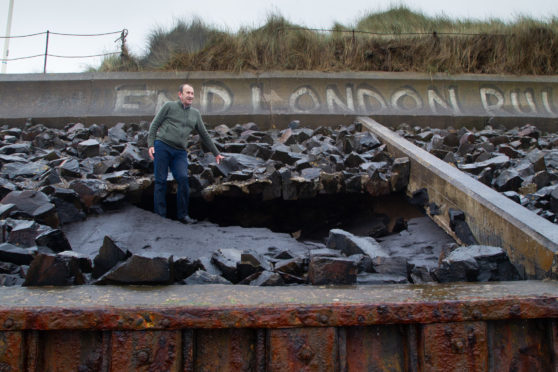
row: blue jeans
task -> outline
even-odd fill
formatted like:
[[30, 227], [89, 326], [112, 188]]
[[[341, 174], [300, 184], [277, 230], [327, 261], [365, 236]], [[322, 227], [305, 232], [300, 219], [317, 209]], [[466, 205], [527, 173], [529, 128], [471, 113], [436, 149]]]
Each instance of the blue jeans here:
[[189, 191], [188, 174], [188, 164], [187, 151], [176, 149], [157, 139], [154, 143], [154, 174], [155, 178], [154, 195], [154, 212], [166, 218], [167, 207], [166, 202], [166, 193], [168, 169], [170, 167], [172, 174], [178, 185], [176, 198], [177, 206], [177, 219], [184, 219], [188, 214]]

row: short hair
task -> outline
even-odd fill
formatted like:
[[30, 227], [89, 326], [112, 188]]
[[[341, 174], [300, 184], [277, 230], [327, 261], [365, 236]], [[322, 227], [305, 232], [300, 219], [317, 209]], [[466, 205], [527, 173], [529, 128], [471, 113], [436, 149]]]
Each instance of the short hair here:
[[183, 93], [183, 88], [186, 86], [190, 86], [191, 88], [191, 85], [187, 83], [184, 83], [179, 86], [179, 90], [177, 90], [181, 93]]

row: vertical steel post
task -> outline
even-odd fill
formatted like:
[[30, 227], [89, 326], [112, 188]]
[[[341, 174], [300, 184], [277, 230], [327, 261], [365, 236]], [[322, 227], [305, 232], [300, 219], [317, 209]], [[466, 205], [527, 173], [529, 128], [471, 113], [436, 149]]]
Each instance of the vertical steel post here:
[[44, 68], [43, 73], [46, 73], [46, 69], [47, 61], [48, 52], [49, 34], [49, 30], [47, 30], [46, 33], [46, 45], [45, 49], [44, 64]]
[[9, 44], [11, 33], [11, 26], [12, 22], [13, 8], [14, 0], [10, 0], [9, 5], [8, 16], [6, 28], [6, 37], [4, 43], [3, 57], [4, 61], [2, 61], [2, 64], [1, 73], [6, 73], [7, 65], [7, 61], [9, 53]]

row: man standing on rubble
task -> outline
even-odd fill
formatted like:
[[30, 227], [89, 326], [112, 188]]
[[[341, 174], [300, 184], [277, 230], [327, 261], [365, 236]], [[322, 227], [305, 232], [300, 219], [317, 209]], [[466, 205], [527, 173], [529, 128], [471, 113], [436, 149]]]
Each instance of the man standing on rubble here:
[[154, 212], [166, 218], [166, 186], [169, 167], [178, 185], [177, 196], [177, 219], [183, 223], [193, 223], [198, 222], [188, 215], [189, 192], [187, 140], [193, 130], [197, 131], [202, 141], [211, 152], [215, 155], [217, 164], [224, 158], [220, 153], [211, 139], [204, 124], [199, 111], [191, 106], [194, 98], [194, 88], [187, 84], [182, 84], [179, 88], [178, 96], [179, 100], [166, 102], [154, 118], [150, 126], [148, 134], [148, 149], [149, 155], [154, 162], [154, 174], [155, 178], [154, 195]]

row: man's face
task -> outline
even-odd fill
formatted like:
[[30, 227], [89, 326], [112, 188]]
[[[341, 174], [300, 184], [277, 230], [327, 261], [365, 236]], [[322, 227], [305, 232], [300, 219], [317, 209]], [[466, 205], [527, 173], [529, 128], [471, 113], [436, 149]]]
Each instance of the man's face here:
[[191, 86], [187, 85], [184, 85], [181, 93], [180, 90], [178, 94], [180, 99], [180, 100], [185, 106], [189, 106], [192, 104], [194, 97], [194, 90]]

